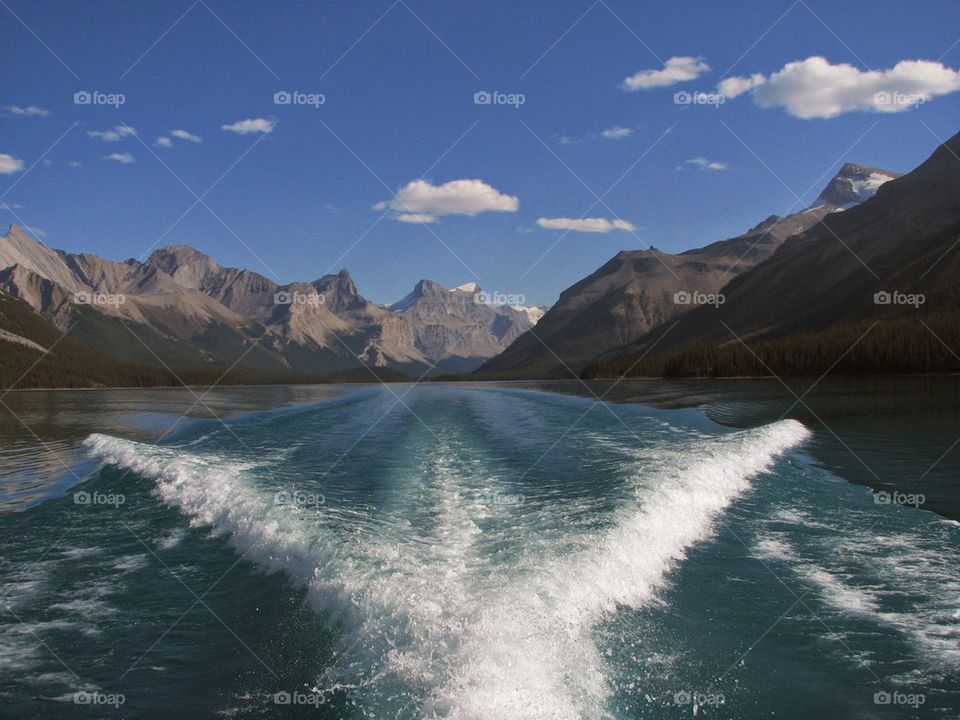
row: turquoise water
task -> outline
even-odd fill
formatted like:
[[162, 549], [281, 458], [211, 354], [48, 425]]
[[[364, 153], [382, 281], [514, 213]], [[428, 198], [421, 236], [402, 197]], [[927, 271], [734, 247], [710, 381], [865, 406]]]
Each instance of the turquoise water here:
[[171, 409], [161, 395], [135, 403], [139, 427], [110, 422], [63, 431], [53, 459], [30, 465], [33, 481], [8, 494], [10, 513], [1, 516], [0, 714], [11, 717], [630, 718], [955, 718], [960, 707], [960, 525], [934, 513], [897, 503], [878, 503], [869, 489], [848, 482], [815, 456], [822, 430], [792, 417], [742, 429], [717, 424], [699, 409], [661, 409], [502, 386], [351, 387], [281, 408], [184, 421], [158, 441]]

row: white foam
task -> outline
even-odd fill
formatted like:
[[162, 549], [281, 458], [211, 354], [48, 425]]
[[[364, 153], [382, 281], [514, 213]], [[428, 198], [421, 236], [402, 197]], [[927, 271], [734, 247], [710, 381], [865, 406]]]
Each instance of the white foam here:
[[93, 557], [104, 552], [100, 547], [92, 546], [94, 547], [72, 547], [61, 550], [61, 554], [65, 559], [76, 560], [88, 557]]
[[599, 619], [619, 606], [638, 607], [651, 600], [665, 583], [667, 575], [693, 545], [709, 536], [714, 519], [780, 454], [806, 439], [808, 431], [796, 421], [784, 421], [756, 430], [732, 435], [661, 460], [662, 467], [652, 483], [638, 477], [637, 506], [625, 509], [611, 530], [588, 539], [587, 547], [572, 556], [559, 558], [542, 568], [538, 563], [466, 628], [456, 674], [434, 700], [444, 714], [460, 718], [574, 718], [603, 716], [607, 690], [602, 659], [591, 633]]
[[[960, 593], [954, 558], [937, 547], [924, 547], [917, 541], [921, 539], [900, 534], [831, 537], [817, 553], [823, 560], [816, 563], [806, 559], [781, 533], [769, 533], [758, 541], [754, 552], [761, 558], [786, 562], [795, 573], [813, 586], [825, 604], [839, 612], [865, 618], [900, 633], [925, 655], [933, 654], [944, 665], [956, 667], [960, 664], [960, 628], [956, 623], [960, 609], [956, 603]], [[909, 610], [893, 611], [887, 601], [891, 596], [909, 602]], [[844, 565], [854, 563], [861, 568], [856, 573], [832, 567], [831, 558], [841, 560]]]
[[156, 543], [157, 547], [162, 550], [169, 550], [179, 545], [186, 536], [186, 531], [181, 528], [178, 528], [173, 530], [170, 534], [157, 540]]
[[25, 637], [20, 625], [0, 625], [0, 670], [6, 673], [21, 672], [35, 667], [40, 659], [40, 653], [38, 645], [32, 637]]
[[133, 554], [118, 558], [113, 562], [111, 568], [121, 573], [127, 573], [141, 568], [147, 566], [147, 557], [143, 554]]
[[269, 488], [261, 488], [247, 467], [217, 457], [196, 455], [100, 435], [90, 436], [86, 444], [91, 454], [155, 480], [158, 496], [199, 524], [228, 535], [234, 547], [267, 570], [283, 570], [294, 582], [307, 586], [312, 604], [347, 624], [344, 646], [357, 645], [321, 683], [333, 686], [362, 685], [361, 693], [374, 694], [379, 702], [421, 702], [422, 717], [551, 719], [602, 717], [608, 693], [604, 662], [592, 635], [597, 623], [620, 606], [639, 607], [653, 599], [690, 548], [710, 536], [715, 518], [782, 454], [809, 437], [802, 424], [790, 420], [662, 452], [651, 465], [649, 457], [637, 463], [635, 501], [618, 511], [608, 530], [581, 537], [572, 552], [544, 556], [544, 547], [506, 568], [476, 551], [484, 509], [478, 508], [469, 489], [471, 466], [458, 467], [456, 452], [436, 447], [433, 464], [424, 470], [436, 520], [433, 538], [416, 537], [402, 547], [365, 533], [352, 535], [353, 545], [316, 516], [306, 518], [274, 504]]
[[44, 652], [44, 647], [37, 639], [45, 634], [54, 631], [69, 631], [82, 629], [72, 622], [64, 619], [57, 619], [42, 621], [24, 622], [19, 620], [15, 623], [0, 625], [0, 671], [7, 673], [14, 672], [22, 672], [39, 667], [49, 660], [49, 655]]
[[772, 560], [794, 560], [796, 557], [792, 547], [780, 536], [769, 536], [759, 540], [755, 549], [755, 554], [763, 559]]

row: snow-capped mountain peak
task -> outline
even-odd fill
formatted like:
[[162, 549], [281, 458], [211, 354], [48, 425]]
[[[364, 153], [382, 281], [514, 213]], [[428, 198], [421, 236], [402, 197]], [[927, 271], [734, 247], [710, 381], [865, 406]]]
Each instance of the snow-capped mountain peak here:
[[873, 196], [881, 185], [900, 176], [900, 174], [876, 168], [853, 163], [845, 163], [840, 170], [823, 191], [814, 203], [814, 207], [830, 204], [841, 209], [847, 209], [861, 203]]

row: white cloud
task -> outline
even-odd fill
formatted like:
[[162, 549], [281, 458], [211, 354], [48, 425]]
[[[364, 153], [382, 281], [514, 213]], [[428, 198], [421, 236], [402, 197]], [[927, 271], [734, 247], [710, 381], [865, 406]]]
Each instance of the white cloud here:
[[615, 230], [633, 231], [637, 227], [631, 223], [621, 219], [609, 220], [605, 218], [585, 218], [575, 219], [563, 217], [559, 218], [541, 218], [537, 220], [537, 225], [543, 228], [587, 233], [608, 233]]
[[156, 147], [162, 147], [167, 148], [172, 147], [172, 141], [170, 138], [163, 136], [156, 138], [154, 145]]
[[588, 141], [592, 142], [598, 139], [619, 140], [632, 136], [635, 132], [633, 128], [621, 126], [613, 126], [597, 132], [592, 132], [584, 136], [574, 136], [565, 134], [553, 136], [552, 139], [556, 144], [567, 146], [578, 145]]
[[518, 208], [518, 198], [501, 193], [493, 187], [478, 179], [465, 179], [450, 181], [438, 187], [423, 179], [409, 182], [391, 200], [379, 202], [374, 206], [375, 210], [393, 209], [395, 219], [405, 222], [422, 223], [435, 222], [437, 218], [446, 215], [461, 215], [474, 216], [483, 212], [515, 212]]
[[685, 163], [699, 168], [703, 170], [720, 171], [728, 170], [728, 164], [716, 161], [710, 161], [706, 158], [701, 156], [686, 160]]
[[131, 164], [135, 162], [134, 156], [128, 152], [122, 153], [113, 153], [103, 158], [105, 160], [109, 160], [118, 162], [122, 164]]
[[719, 93], [727, 98], [733, 99], [744, 93], [754, 89], [766, 82], [766, 77], [761, 73], [756, 73], [749, 77], [732, 77], [722, 80], [718, 85], [718, 89]]
[[98, 138], [106, 142], [117, 142], [127, 137], [133, 136], [138, 133], [133, 127], [125, 125], [119, 125], [104, 131], [87, 131], [88, 136], [94, 138]]
[[850, 111], [902, 112], [938, 96], [960, 91], [960, 72], [937, 62], [921, 60], [904, 60], [889, 69], [864, 71], [849, 64], [832, 64], [823, 57], [813, 56], [806, 59], [788, 63], [779, 71], [767, 77], [757, 74], [749, 78], [730, 78], [720, 83], [719, 90], [730, 97], [750, 91], [754, 103], [762, 108], [782, 107], [790, 114], [803, 119], [830, 118]]
[[37, 238], [46, 238], [47, 236], [46, 231], [38, 227], [30, 226], [26, 226], [22, 228]]
[[202, 141], [201, 137], [181, 129], [175, 129], [170, 131], [170, 135], [179, 139], [180, 139], [195, 143], [199, 143]]
[[36, 116], [45, 117], [49, 115], [50, 111], [34, 105], [23, 107], [15, 105], [6, 106], [5, 110], [12, 115], [29, 117]]
[[17, 203], [9, 203], [5, 201], [0, 201], [0, 210], [8, 210], [6, 211], [17, 209], [22, 209], [23, 206]]
[[70, 161], [69, 160], [68, 165], [73, 168], [77, 168], [82, 167], [82, 163], [78, 161]]
[[21, 171], [24, 167], [23, 161], [8, 154], [0, 153], [0, 174], [12, 174]]
[[407, 213], [405, 214], [400, 214], [395, 216], [395, 219], [401, 222], [417, 224], [427, 224], [437, 222], [437, 217], [434, 215], [422, 213]]
[[226, 124], [222, 126], [223, 130], [240, 134], [265, 133], [271, 133], [274, 127], [276, 121], [262, 118], [257, 118], [253, 119], [244, 119], [231, 124]]
[[613, 140], [621, 140], [634, 134], [634, 130], [627, 127], [615, 126], [601, 131], [601, 136], [606, 139]]
[[662, 70], [646, 70], [640, 71], [628, 77], [623, 81], [622, 88], [628, 91], [634, 91], [660, 87], [666, 87], [682, 82], [695, 80], [702, 74], [709, 71], [710, 67], [700, 57], [686, 56], [676, 56], [668, 59]]

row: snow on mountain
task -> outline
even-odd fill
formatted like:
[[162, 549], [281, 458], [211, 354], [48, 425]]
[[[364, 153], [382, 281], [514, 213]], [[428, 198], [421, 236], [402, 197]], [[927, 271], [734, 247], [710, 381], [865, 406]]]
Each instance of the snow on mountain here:
[[621, 252], [593, 273], [562, 292], [557, 302], [537, 323], [536, 332], [523, 335], [480, 369], [481, 375], [492, 378], [534, 378], [569, 377], [570, 368], [578, 372], [589, 360], [603, 352], [635, 342], [655, 328], [691, 310], [691, 305], [676, 302], [677, 293], [719, 293], [732, 279], [772, 256], [787, 238], [810, 229], [829, 213], [854, 205], [868, 198], [886, 181], [898, 177], [897, 173], [854, 163], [845, 163], [824, 189], [812, 207], [785, 217], [772, 215], [743, 234], [678, 254], [663, 253], [654, 248]]
[[491, 303], [476, 282], [469, 282], [449, 290], [431, 280], [421, 280], [410, 294], [387, 308], [406, 319], [413, 327], [416, 347], [425, 357], [436, 363], [436, 372], [467, 372], [473, 370], [486, 360], [504, 350], [514, 340], [532, 327], [539, 316], [536, 308]]
[[854, 163], [845, 163], [817, 199], [813, 206], [831, 205], [837, 210], [844, 210], [861, 203], [873, 196], [881, 185], [900, 176], [900, 174]]
[[532, 325], [536, 325], [539, 321], [546, 313], [548, 309], [546, 306], [540, 305], [531, 306], [523, 305], [511, 305], [512, 309], [526, 313], [527, 316]]

